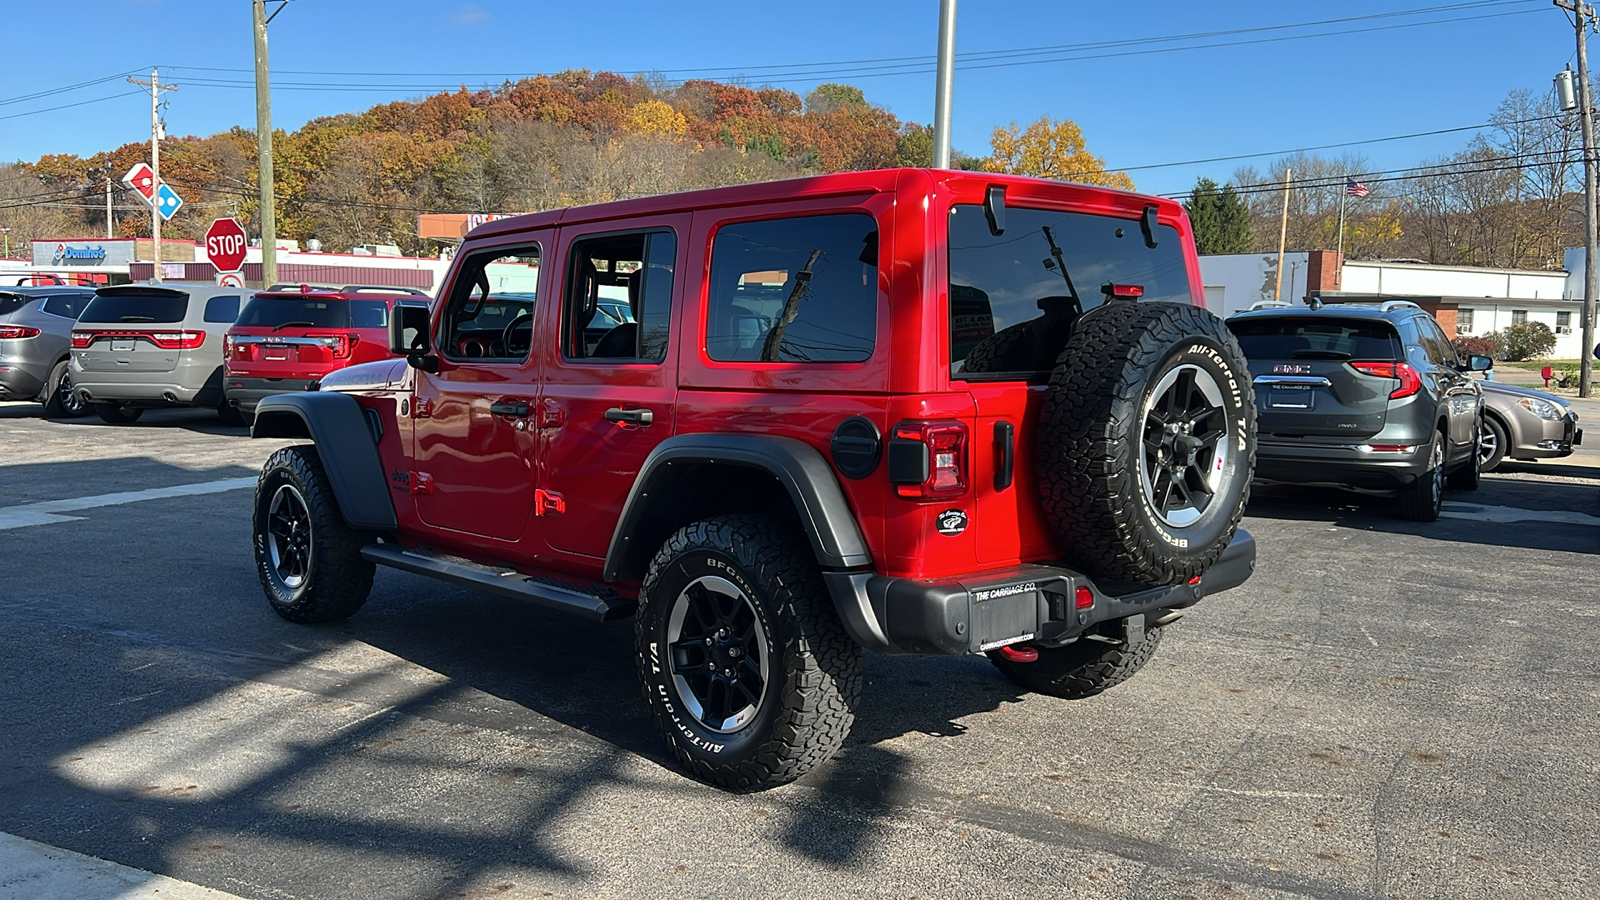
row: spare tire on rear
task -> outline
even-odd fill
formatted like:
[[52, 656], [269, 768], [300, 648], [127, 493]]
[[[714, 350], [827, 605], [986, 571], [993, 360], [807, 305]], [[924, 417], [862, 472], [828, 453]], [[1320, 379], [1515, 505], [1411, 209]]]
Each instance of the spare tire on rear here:
[[1234, 535], [1247, 500], [1255, 452], [1255, 405], [1243, 352], [1221, 320], [1201, 307], [1169, 302], [1111, 302], [1086, 314], [1056, 361], [1038, 428], [1041, 496], [1063, 558], [1097, 579], [1144, 585], [1177, 585], [1202, 574], [1220, 555]]

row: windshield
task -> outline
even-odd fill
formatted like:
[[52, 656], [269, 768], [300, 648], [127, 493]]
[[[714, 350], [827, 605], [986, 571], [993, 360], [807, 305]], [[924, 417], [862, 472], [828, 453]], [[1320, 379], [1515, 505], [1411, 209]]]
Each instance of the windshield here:
[[977, 204], [952, 206], [949, 221], [951, 376], [971, 380], [1045, 380], [1079, 316], [1105, 302], [1105, 285], [1141, 287], [1144, 299], [1189, 303], [1194, 300], [1179, 234], [1173, 226], [1156, 226], [1157, 247], [1148, 246], [1139, 220], [1007, 206], [1004, 233], [992, 235], [984, 209]]
[[78, 321], [82, 323], [174, 323], [183, 321], [186, 315], [188, 299], [186, 294], [164, 291], [146, 293], [136, 292], [121, 292], [113, 294], [100, 294], [88, 304]]

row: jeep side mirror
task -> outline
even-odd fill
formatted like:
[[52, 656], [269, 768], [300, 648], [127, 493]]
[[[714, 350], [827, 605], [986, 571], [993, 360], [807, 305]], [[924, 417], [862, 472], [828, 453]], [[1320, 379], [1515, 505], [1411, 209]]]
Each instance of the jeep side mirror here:
[[426, 355], [430, 350], [429, 331], [429, 308], [402, 304], [395, 307], [390, 317], [388, 340], [391, 353], [410, 357]]
[[1477, 372], [1486, 371], [1493, 367], [1493, 360], [1491, 357], [1479, 355], [1470, 355], [1468, 362], [1468, 370]]

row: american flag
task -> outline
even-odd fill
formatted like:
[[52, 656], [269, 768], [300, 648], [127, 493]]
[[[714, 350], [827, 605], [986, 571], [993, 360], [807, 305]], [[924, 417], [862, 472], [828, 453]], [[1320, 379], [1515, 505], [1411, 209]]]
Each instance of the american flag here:
[[1351, 179], [1347, 178], [1346, 195], [1351, 197], [1362, 198], [1366, 197], [1370, 192], [1369, 188], [1362, 184]]

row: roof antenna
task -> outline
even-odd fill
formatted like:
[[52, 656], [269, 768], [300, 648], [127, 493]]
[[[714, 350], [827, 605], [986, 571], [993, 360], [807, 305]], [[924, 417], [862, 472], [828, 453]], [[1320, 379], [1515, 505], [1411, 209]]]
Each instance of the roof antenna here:
[[1310, 308], [1314, 310], [1322, 309], [1323, 302], [1320, 296], [1314, 295], [1308, 297], [1305, 301]]

